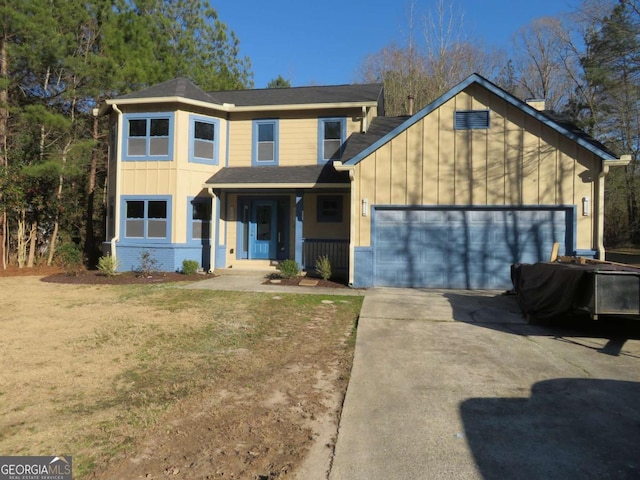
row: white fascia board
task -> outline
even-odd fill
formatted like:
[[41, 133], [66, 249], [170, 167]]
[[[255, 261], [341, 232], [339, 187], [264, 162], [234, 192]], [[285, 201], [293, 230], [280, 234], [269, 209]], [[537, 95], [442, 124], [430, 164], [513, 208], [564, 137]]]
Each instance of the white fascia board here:
[[[234, 105], [226, 104], [221, 105], [197, 100], [189, 99], [182, 97], [174, 96], [172, 97], [139, 98], [123, 99], [117, 100], [119, 99], [106, 100], [104, 105], [109, 106], [113, 104], [124, 105], [137, 105], [154, 104], [179, 103], [223, 111], [228, 111]], [[107, 113], [102, 109], [101, 107], [101, 113]]]
[[339, 184], [334, 184], [324, 183], [320, 184], [316, 183], [276, 183], [278, 184], [270, 183], [247, 183], [211, 184], [205, 183], [202, 187], [206, 189], [210, 188], [215, 189], [236, 189], [240, 190], [253, 189], [319, 189], [317, 188], [326, 189], [348, 188], [348, 185], [343, 183]]
[[377, 106], [377, 102], [342, 102], [340, 103], [329, 103], [307, 104], [296, 104], [274, 105], [246, 106], [234, 106], [228, 111], [235, 112], [270, 111], [284, 111], [307, 110], [330, 109], [337, 108], [341, 109], [348, 108], [357, 108]]
[[628, 166], [632, 159], [631, 155], [621, 155], [619, 159], [609, 160], [604, 160], [604, 164], [609, 167]]
[[179, 103], [231, 113], [236, 112], [254, 112], [277, 111], [315, 110], [322, 109], [340, 109], [353, 108], [372, 107], [377, 105], [377, 102], [351, 102], [329, 103], [301, 104], [270, 105], [248, 106], [237, 106], [234, 104], [225, 103], [221, 105], [213, 103], [190, 99], [182, 97], [174, 96], [170, 97], [137, 98], [125, 99], [107, 99], [100, 109], [99, 115], [104, 115], [112, 104], [125, 105], [161, 104], [166, 103]]

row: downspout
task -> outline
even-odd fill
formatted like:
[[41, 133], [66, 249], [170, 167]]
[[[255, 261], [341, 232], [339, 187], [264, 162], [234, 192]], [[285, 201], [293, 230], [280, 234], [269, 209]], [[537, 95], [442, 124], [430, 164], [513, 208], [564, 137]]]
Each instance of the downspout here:
[[348, 171], [350, 183], [350, 222], [349, 245], [349, 263], [348, 284], [353, 285], [355, 278], [355, 248], [356, 226], [356, 221], [358, 213], [358, 202], [356, 198], [354, 187], [355, 173], [355, 166], [346, 166], [337, 160], [333, 164], [334, 168], [338, 171]]
[[631, 161], [631, 155], [621, 155], [619, 159], [615, 160], [605, 160], [601, 162], [602, 167], [598, 177], [598, 183], [597, 228], [597, 242], [598, 260], [605, 260], [604, 233], [604, 192], [605, 178], [608, 173], [611, 166], [628, 166]]
[[609, 171], [609, 165], [602, 162], [601, 170], [598, 176], [598, 197], [597, 220], [597, 242], [598, 260], [605, 260], [604, 233], [604, 190], [605, 178]]
[[116, 148], [115, 156], [116, 162], [116, 180], [115, 191], [114, 220], [114, 234], [110, 242], [110, 253], [113, 259], [117, 260], [116, 244], [120, 239], [121, 198], [120, 200], [122, 167], [121, 162], [122, 135], [123, 127], [123, 113], [114, 102], [111, 106], [118, 116], [117, 123]]
[[[218, 221], [216, 213], [217, 211], [217, 197], [212, 187], [207, 187], [207, 191], [212, 199], [212, 203], [210, 225], [210, 264], [209, 273], [212, 273], [215, 269], [215, 251], [217, 240], [217, 235]], [[216, 217], [214, 222], [214, 216]]]

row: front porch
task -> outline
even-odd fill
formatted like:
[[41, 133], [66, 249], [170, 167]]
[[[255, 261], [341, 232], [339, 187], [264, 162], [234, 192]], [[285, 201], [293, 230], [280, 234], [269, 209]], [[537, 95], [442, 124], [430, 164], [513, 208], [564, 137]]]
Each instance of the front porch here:
[[[348, 273], [349, 240], [303, 239], [302, 256], [302, 260], [299, 264], [303, 272], [311, 272], [315, 270], [316, 261], [320, 258], [325, 256], [329, 259], [333, 271], [339, 275]], [[240, 270], [273, 272], [277, 271], [280, 260], [260, 259], [237, 259], [225, 267], [225, 268]]]
[[331, 165], [323, 166], [231, 168], [223, 169], [205, 184], [215, 201], [214, 220], [215, 269], [231, 268], [276, 270], [279, 262], [288, 259], [296, 260], [302, 271], [313, 272], [318, 258], [328, 256], [334, 274], [347, 273], [349, 266], [350, 203], [350, 185], [348, 175], [335, 171]]

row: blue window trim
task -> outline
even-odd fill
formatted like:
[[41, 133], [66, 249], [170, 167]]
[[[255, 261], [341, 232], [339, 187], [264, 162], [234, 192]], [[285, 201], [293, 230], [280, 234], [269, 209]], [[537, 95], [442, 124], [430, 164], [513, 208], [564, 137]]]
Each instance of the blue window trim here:
[[[221, 138], [220, 135], [220, 123], [218, 119], [209, 117], [194, 115], [190, 115], [189, 120], [189, 152], [188, 161], [191, 163], [196, 163], [212, 165], [219, 165], [219, 147]], [[213, 154], [214, 158], [212, 159], [196, 157], [194, 152], [195, 136], [195, 122], [199, 122], [213, 124], [214, 126]]]
[[[174, 133], [174, 112], [164, 112], [162, 113], [146, 113], [124, 114], [123, 119], [123, 124], [122, 161], [172, 161], [173, 157]], [[151, 119], [157, 119], [159, 118], [167, 118], [169, 122], [168, 150], [166, 155], [150, 155], [149, 152], [150, 137], [148, 133], [146, 137], [147, 141], [146, 148], [147, 150], [145, 155], [128, 155], [129, 125], [129, 120], [138, 120], [145, 119], [149, 123]], [[147, 132], [149, 132], [149, 126], [148, 124]]]
[[324, 159], [324, 142], [325, 122], [340, 122], [341, 126], [341, 142], [340, 153], [341, 155], [344, 144], [346, 140], [346, 118], [342, 117], [330, 117], [326, 118], [318, 118], [318, 164], [325, 164], [332, 159]]
[[[318, 223], [342, 223], [343, 219], [343, 210], [344, 206], [343, 201], [343, 196], [339, 195], [318, 195], [316, 200], [317, 204], [317, 216], [316, 218]], [[337, 201], [337, 207], [336, 216], [324, 214], [322, 206], [323, 201]]]
[[[252, 127], [252, 166], [271, 166], [278, 165], [279, 153], [279, 121], [276, 119], [261, 119], [259, 120], [253, 120]], [[265, 124], [272, 124], [274, 127], [274, 161], [257, 161], [258, 151], [258, 130], [259, 126]]]
[[[211, 214], [212, 199], [209, 197], [193, 197], [188, 197], [187, 218], [188, 221], [187, 226], [187, 243], [194, 245], [209, 245], [211, 241], [211, 237], [194, 239], [193, 236], [193, 224], [195, 220], [193, 218], [194, 203], [208, 203], [209, 209]], [[209, 223], [209, 234], [211, 234], [211, 229], [212, 221], [210, 218]]]
[[[120, 228], [122, 243], [134, 243], [138, 244], [143, 243], [171, 243], [172, 225], [172, 197], [169, 195], [128, 195], [120, 197], [121, 213]], [[149, 201], [167, 201], [167, 229], [165, 238], [160, 238], [156, 237], [150, 238], [147, 236], [148, 224], [148, 205]], [[128, 201], [144, 201], [144, 237], [126, 237], [126, 205]]]
[[480, 110], [456, 110], [454, 114], [454, 130], [490, 129], [490, 110], [486, 109], [482, 109]]

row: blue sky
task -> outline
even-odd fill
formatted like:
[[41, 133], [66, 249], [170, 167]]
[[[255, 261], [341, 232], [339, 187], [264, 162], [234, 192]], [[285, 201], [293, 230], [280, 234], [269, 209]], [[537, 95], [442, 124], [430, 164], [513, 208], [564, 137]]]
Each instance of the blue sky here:
[[[241, 55], [251, 58], [255, 88], [264, 88], [269, 81], [280, 75], [291, 81], [292, 86], [343, 84], [358, 81], [357, 69], [368, 54], [374, 53], [393, 42], [403, 45], [408, 37], [409, 0], [211, 0], [212, 6], [217, 10], [220, 20], [236, 33], [240, 41]], [[577, 0], [453, 0], [453, 11], [462, 13], [466, 37], [477, 38], [489, 47], [504, 48], [518, 29], [539, 17], [556, 16], [571, 10]], [[421, 25], [428, 11], [435, 15], [438, 0], [415, 0], [416, 33], [421, 36]]]

